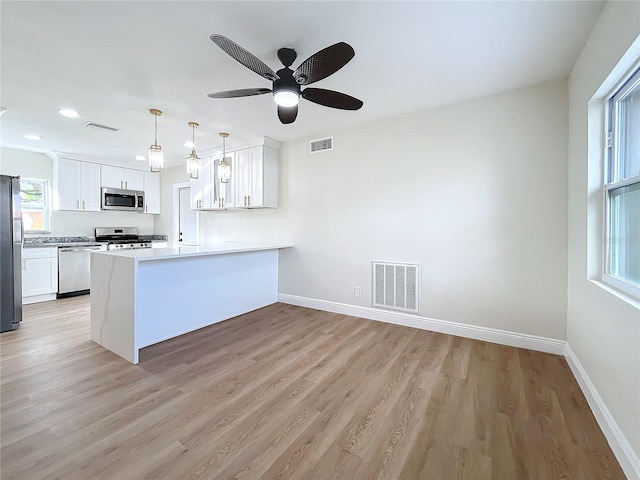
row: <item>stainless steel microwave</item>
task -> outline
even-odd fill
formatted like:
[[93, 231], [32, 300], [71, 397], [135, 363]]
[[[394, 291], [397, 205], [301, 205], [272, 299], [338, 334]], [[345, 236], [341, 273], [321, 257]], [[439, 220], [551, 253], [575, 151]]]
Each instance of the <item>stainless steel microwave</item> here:
[[103, 187], [101, 190], [101, 210], [108, 210], [131, 211], [140, 212], [144, 212], [144, 192], [139, 191], [116, 189]]

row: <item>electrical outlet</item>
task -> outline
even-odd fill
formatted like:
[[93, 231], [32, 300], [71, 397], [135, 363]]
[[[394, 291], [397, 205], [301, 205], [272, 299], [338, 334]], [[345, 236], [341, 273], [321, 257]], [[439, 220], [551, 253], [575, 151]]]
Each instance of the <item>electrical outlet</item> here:
[[361, 298], [361, 287], [354, 287], [354, 296], [358, 298]]

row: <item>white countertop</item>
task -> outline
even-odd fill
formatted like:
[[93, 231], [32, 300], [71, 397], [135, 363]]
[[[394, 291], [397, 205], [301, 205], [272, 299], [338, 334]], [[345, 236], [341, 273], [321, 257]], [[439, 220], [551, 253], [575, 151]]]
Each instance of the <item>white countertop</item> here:
[[137, 249], [103, 252], [93, 252], [96, 254], [131, 258], [141, 261], [169, 259], [198, 256], [215, 255], [231, 253], [288, 248], [293, 247], [292, 243], [247, 242], [246, 242], [216, 242], [197, 245], [178, 245], [174, 244], [165, 248], [159, 248]]

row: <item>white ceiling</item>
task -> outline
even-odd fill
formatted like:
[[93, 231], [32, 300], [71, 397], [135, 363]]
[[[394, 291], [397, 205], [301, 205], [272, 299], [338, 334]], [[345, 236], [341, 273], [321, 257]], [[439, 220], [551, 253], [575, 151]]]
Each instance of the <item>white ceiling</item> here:
[[[307, 136], [329, 135], [337, 129], [402, 113], [484, 96], [542, 82], [566, 79], [602, 8], [603, 2], [587, 1], [358, 2], [352, 1], [239, 2], [183, 1], [56, 1], [34, 2], [2, 0], [0, 9], [1, 35], [1, 77], [0, 104], [8, 109], [1, 118], [1, 146], [43, 152], [53, 151], [74, 158], [141, 167], [135, 156], [146, 153], [153, 140], [153, 120], [148, 108], [158, 108], [165, 113], [158, 120], [158, 143], [164, 147], [167, 166], [181, 164], [189, 151], [182, 143], [191, 137], [190, 120], [200, 123], [195, 139], [199, 151], [220, 146], [219, 131], [229, 131], [229, 146], [264, 135], [282, 141]], [[356, 52], [354, 59], [332, 76], [315, 83], [313, 87], [334, 89], [362, 99], [364, 106], [358, 111], [344, 111], [324, 107], [302, 100], [296, 122], [283, 126], [278, 119], [271, 94], [237, 99], [209, 99], [207, 93], [238, 88], [271, 87], [269, 82], [232, 59], [208, 39], [211, 33], [223, 34], [253, 53], [275, 70], [282, 68], [275, 54], [280, 47], [292, 47], [299, 53], [293, 68], [316, 51], [340, 41], [348, 42]], [[82, 116], [76, 119], [65, 118], [56, 113], [59, 107], [74, 107]], [[120, 129], [114, 133], [83, 127], [88, 120]], [[24, 133], [41, 134], [41, 141], [25, 140]]]

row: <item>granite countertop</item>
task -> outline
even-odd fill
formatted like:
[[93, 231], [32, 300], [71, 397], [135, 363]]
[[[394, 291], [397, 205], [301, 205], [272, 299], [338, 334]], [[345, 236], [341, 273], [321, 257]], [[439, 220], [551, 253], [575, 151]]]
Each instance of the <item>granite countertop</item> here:
[[[79, 246], [88, 246], [105, 245], [109, 242], [100, 242], [95, 240], [95, 237], [83, 236], [53, 237], [55, 236], [42, 236], [38, 237], [25, 237], [24, 239], [23, 248], [49, 248], [54, 247]], [[167, 242], [167, 235], [140, 235], [141, 241], [154, 242]]]

